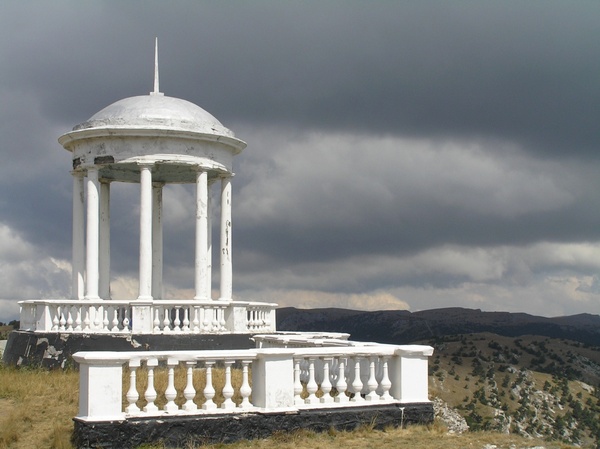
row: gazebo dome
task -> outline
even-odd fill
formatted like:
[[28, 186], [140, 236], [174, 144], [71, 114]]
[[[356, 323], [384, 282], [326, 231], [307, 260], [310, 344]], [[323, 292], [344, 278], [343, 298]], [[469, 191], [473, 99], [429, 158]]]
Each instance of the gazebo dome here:
[[59, 142], [64, 148], [73, 153], [73, 169], [99, 166], [101, 177], [112, 181], [137, 182], [139, 170], [137, 166], [141, 161], [156, 164], [153, 170], [155, 182], [194, 182], [197, 166], [207, 170], [211, 179], [232, 171], [233, 157], [246, 147], [246, 143], [239, 139], [210, 113], [193, 103], [182, 99], [166, 96], [156, 90], [148, 95], [135, 96], [122, 99], [109, 105], [59, 138]]
[[191, 102], [182, 99], [156, 94], [130, 97], [115, 102], [93, 115], [90, 119], [74, 127], [73, 131], [102, 128], [121, 129], [166, 129], [176, 131], [189, 131], [197, 133], [230, 137], [234, 137], [234, 133], [223, 125], [212, 115], [205, 110]]

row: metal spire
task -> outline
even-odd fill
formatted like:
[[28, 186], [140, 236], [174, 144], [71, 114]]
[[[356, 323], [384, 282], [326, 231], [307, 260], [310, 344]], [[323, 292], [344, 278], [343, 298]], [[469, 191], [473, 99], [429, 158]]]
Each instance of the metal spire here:
[[156, 36], [155, 41], [155, 51], [154, 84], [154, 89], [152, 93], [151, 91], [151, 95], [162, 95], [164, 94], [159, 91], [159, 79], [158, 58], [158, 39]]

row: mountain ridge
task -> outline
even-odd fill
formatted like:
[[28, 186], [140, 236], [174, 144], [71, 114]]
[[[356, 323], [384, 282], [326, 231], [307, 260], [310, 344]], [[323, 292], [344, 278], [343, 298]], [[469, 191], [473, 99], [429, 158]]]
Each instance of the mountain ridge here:
[[543, 317], [520, 312], [515, 313], [499, 311], [487, 312], [477, 309], [455, 307], [434, 309], [415, 312], [404, 310], [363, 311], [339, 308], [303, 309], [287, 307], [277, 310], [277, 329], [283, 331], [324, 331], [349, 333], [354, 340], [399, 344], [405, 344], [417, 341], [449, 335], [488, 332], [510, 337], [518, 337], [524, 335], [538, 335], [546, 337], [567, 339], [590, 345], [600, 346], [600, 316], [587, 313], [556, 317]]

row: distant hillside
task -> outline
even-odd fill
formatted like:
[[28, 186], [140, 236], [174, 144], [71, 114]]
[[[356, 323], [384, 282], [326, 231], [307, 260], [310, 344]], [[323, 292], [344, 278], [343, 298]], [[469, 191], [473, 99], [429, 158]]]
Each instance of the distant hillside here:
[[600, 316], [585, 314], [553, 318], [539, 317], [523, 313], [493, 312], [459, 308], [446, 308], [412, 313], [407, 311], [384, 311], [372, 312], [338, 309], [322, 309], [304, 310], [285, 308], [277, 311], [277, 328], [283, 331], [325, 331], [350, 333], [353, 340], [398, 344], [417, 343], [433, 345], [434, 353], [429, 364], [431, 398], [461, 415], [472, 430], [491, 430], [576, 444], [583, 448], [600, 448], [600, 393], [596, 387], [600, 382]]
[[487, 332], [510, 337], [532, 335], [576, 341], [589, 345], [600, 346], [600, 315], [582, 314], [565, 317], [548, 318], [521, 313], [497, 312], [484, 312], [478, 309], [454, 308], [437, 309], [417, 312], [402, 311], [376, 311], [372, 312], [341, 309], [309, 309], [283, 308], [277, 311], [277, 329], [283, 331], [325, 331], [350, 333], [354, 340], [401, 344], [451, 335]]

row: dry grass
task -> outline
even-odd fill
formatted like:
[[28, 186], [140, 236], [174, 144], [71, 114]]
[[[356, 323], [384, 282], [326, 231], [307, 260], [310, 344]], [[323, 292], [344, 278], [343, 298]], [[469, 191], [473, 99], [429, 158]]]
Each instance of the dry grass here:
[[40, 448], [63, 449], [71, 448], [70, 439], [73, 427], [72, 418], [77, 414], [78, 402], [78, 373], [70, 370], [66, 371], [25, 370], [0, 366], [0, 449], [21, 449]]
[[[78, 373], [74, 371], [19, 370], [0, 366], [0, 449], [34, 449], [43, 448], [66, 449], [71, 448], [70, 439], [73, 427], [72, 418], [77, 412], [78, 390]], [[573, 446], [521, 438], [517, 436], [483, 432], [468, 433], [457, 436], [448, 435], [445, 428], [435, 424], [431, 426], [413, 426], [403, 429], [388, 429], [380, 432], [366, 426], [352, 432], [331, 430], [325, 433], [319, 434], [306, 430], [288, 433], [279, 433], [265, 440], [243, 441], [229, 445], [221, 444], [202, 446], [207, 449], [237, 449], [246, 448], [269, 449], [356, 449], [360, 448], [391, 449], [401, 448], [424, 449], [443, 447], [447, 449], [482, 449], [487, 445], [496, 445], [498, 449], [517, 449], [541, 446], [547, 449], [567, 449]], [[156, 370], [157, 391], [165, 391], [167, 372], [162, 368]], [[195, 377], [195, 387], [200, 393], [206, 383], [201, 369]], [[140, 370], [138, 378], [138, 390], [142, 398], [146, 380], [144, 370]], [[177, 370], [176, 386], [183, 388], [186, 381], [184, 373]], [[216, 369], [214, 373], [215, 384], [222, 385], [224, 381], [222, 370]], [[241, 385], [241, 374], [235, 369], [233, 376], [234, 385]], [[164, 395], [156, 401], [164, 403]], [[163, 446], [143, 446], [158, 449]], [[138, 405], [143, 406], [145, 401], [139, 400]], [[178, 403], [182, 402], [184, 398], [178, 398]], [[128, 379], [125, 383], [125, 391], [128, 385]], [[193, 445], [184, 449], [194, 449]], [[219, 404], [222, 398], [215, 401]]]
[[[550, 443], [535, 439], [526, 439], [522, 437], [485, 432], [477, 432], [458, 435], [448, 435], [446, 429], [439, 425], [435, 424], [431, 426], [410, 426], [404, 429], [391, 428], [381, 431], [373, 430], [369, 425], [350, 432], [330, 430], [326, 433], [316, 433], [308, 430], [304, 430], [288, 433], [280, 433], [266, 439], [250, 441], [246, 440], [231, 444], [220, 444], [201, 446], [202, 449], [365, 449], [396, 449], [400, 448], [419, 449], [434, 449], [443, 447], [445, 449], [483, 449], [494, 445], [496, 449], [520, 449], [540, 447], [547, 449], [574, 449], [574, 446], [565, 445], [560, 443]], [[162, 449], [162, 446], [146, 446], [145, 449]], [[200, 447], [190, 446], [184, 449], [200, 449]]]
[[[168, 384], [168, 370], [164, 367], [159, 367], [154, 370], [154, 385], [158, 395], [155, 404], [160, 408], [166, 404], [166, 399], [164, 393]], [[177, 366], [174, 371], [174, 381], [177, 392], [177, 396], [175, 402], [178, 406], [182, 406], [186, 401], [183, 395], [183, 391], [187, 384], [187, 373], [186, 368], [182, 366]], [[195, 401], [200, 409], [205, 400], [203, 392], [206, 385], [206, 370], [203, 368], [194, 368], [193, 384], [196, 391]], [[213, 400], [219, 407], [225, 399], [221, 393], [225, 382], [225, 372], [224, 368], [212, 368], [212, 383], [216, 393]], [[148, 373], [146, 368], [137, 369], [136, 375], [137, 379], [136, 385], [139, 396], [139, 400], [136, 403], [141, 410], [147, 403], [144, 397], [148, 382], [147, 377]], [[239, 393], [239, 389], [242, 383], [242, 371], [239, 369], [231, 369], [231, 381], [235, 392], [232, 400], [238, 405], [241, 403], [242, 399]], [[123, 372], [123, 377], [124, 395], [127, 393], [130, 381], [129, 378], [130, 374], [129, 369], [125, 368]], [[123, 401], [124, 408], [129, 404], [124, 396]], [[249, 381], [251, 384], [251, 373], [249, 373]]]

